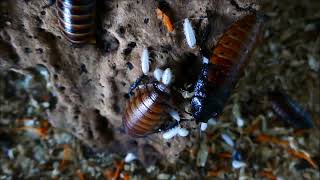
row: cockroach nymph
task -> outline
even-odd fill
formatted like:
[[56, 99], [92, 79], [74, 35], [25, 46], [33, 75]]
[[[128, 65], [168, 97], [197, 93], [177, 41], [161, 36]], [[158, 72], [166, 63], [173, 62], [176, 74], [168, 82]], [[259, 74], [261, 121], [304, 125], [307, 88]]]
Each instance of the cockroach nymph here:
[[[172, 75], [171, 71], [168, 67], [164, 72], [158, 68], [154, 72], [154, 76], [157, 81], [152, 82], [142, 85], [138, 86], [141, 82], [140, 78], [136, 81], [139, 83], [134, 83], [130, 89], [129, 94], [132, 94], [133, 89], [136, 89], [135, 94], [129, 101], [124, 114], [123, 123], [124, 128], [125, 132], [133, 137], [144, 137], [150, 134], [163, 130], [172, 129], [167, 132], [163, 134], [163, 138], [169, 139], [178, 134], [181, 136], [187, 136], [189, 132], [185, 129], [180, 127], [179, 124], [180, 118], [178, 112], [172, 109], [171, 94], [170, 90], [168, 86], [171, 82]], [[142, 69], [145, 77], [149, 71], [149, 61], [148, 50], [145, 47], [141, 57]], [[166, 127], [160, 128], [164, 125], [166, 118], [170, 115], [176, 120]]]
[[210, 60], [204, 57], [203, 66], [195, 86], [195, 94], [191, 101], [192, 107], [193, 115], [197, 122], [207, 122], [211, 117], [216, 118], [221, 114], [232, 90], [243, 73], [243, 71], [249, 61], [249, 57], [252, 53], [261, 31], [264, 19], [263, 16], [257, 13], [252, 13], [234, 22], [226, 31], [219, 40], [210, 57]]
[[313, 126], [313, 124], [312, 120], [311, 115], [300, 106], [297, 102], [293, 100], [287, 95], [282, 92], [278, 91], [273, 91], [268, 93], [268, 97], [271, 103], [271, 107], [278, 117], [297, 128], [305, 129], [314, 127]]
[[190, 22], [187, 17], [185, 20], [184, 18], [183, 28], [187, 43], [190, 48], [194, 48], [196, 44], [196, 40], [194, 31]]
[[72, 43], [76, 44], [89, 43], [96, 43], [95, 37], [96, 23], [96, 0], [49, 0], [49, 5], [45, 6], [46, 7], [56, 4], [56, 11], [58, 19], [59, 27], [61, 32], [66, 39]]

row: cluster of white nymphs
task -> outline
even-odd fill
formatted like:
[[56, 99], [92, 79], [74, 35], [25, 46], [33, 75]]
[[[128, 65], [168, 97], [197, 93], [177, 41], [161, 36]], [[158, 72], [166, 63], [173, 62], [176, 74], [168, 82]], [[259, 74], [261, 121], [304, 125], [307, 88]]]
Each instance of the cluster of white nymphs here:
[[[175, 120], [178, 122], [178, 126], [175, 127], [169, 130], [163, 134], [163, 138], [166, 139], [170, 139], [177, 135], [184, 137], [188, 135], [190, 133], [185, 128], [181, 128], [179, 123], [180, 121], [180, 117], [177, 111], [176, 111], [172, 109], [169, 112], [170, 116]], [[172, 73], [170, 69], [168, 67], [167, 69], [163, 71], [163, 70], [157, 68], [156, 70], [155, 68], [154, 75], [155, 79], [160, 82], [160, 80], [163, 84], [168, 85], [171, 83], [172, 75]]]
[[172, 73], [170, 68], [165, 69], [164, 71], [158, 68], [156, 68], [153, 74], [155, 79], [158, 81], [164, 83], [162, 84], [169, 85], [171, 83], [172, 77]]
[[190, 132], [186, 129], [181, 127], [179, 123], [180, 121], [180, 117], [177, 111], [173, 110], [172, 109], [169, 113], [173, 119], [174, 119], [178, 122], [178, 126], [175, 127], [169, 130], [163, 134], [163, 138], [166, 139], [170, 139], [177, 135], [184, 137], [188, 135], [189, 133]]
[[[172, 118], [178, 122], [178, 126], [175, 127], [169, 130], [163, 134], [163, 138], [166, 139], [170, 139], [177, 135], [184, 137], [188, 135], [189, 133], [187, 129], [181, 127], [179, 123], [180, 121], [180, 117], [177, 111], [176, 111], [172, 109], [172, 110], [169, 111], [169, 113]], [[154, 77], [157, 81], [161, 82], [166, 85], [168, 85], [171, 83], [173, 75], [172, 76], [172, 72], [170, 68], [165, 69], [164, 71], [158, 68], [157, 67], [153, 73]], [[141, 58], [141, 62], [142, 72], [146, 75], [147, 75], [150, 69], [149, 62], [149, 53], [146, 47], [145, 49], [144, 47]]]

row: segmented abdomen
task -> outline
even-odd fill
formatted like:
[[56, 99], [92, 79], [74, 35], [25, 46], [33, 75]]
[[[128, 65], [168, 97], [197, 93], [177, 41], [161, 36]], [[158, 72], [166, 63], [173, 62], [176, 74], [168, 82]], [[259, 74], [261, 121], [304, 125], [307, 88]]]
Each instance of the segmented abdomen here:
[[[127, 106], [124, 116], [124, 126], [126, 133], [134, 137], [143, 137], [153, 132], [158, 129], [163, 122], [164, 116], [167, 112], [167, 108], [164, 102], [168, 100], [168, 95], [160, 90], [153, 84], [149, 84], [140, 89], [135, 92], [135, 97], [131, 98]], [[164, 90], [167, 91], [167, 89]]]
[[205, 122], [212, 117], [217, 118], [222, 112], [226, 103], [229, 98], [231, 93], [239, 78], [242, 75], [244, 67], [248, 64], [250, 54], [252, 53], [262, 27], [263, 18], [254, 14], [246, 16], [232, 24], [222, 36], [219, 40], [210, 58], [209, 64], [204, 64], [200, 75], [195, 87], [195, 94], [192, 100], [192, 105], [193, 115], [198, 122]]
[[210, 63], [214, 66], [209, 67], [208, 78], [209, 83], [213, 83], [217, 85], [226, 84], [230, 85], [234, 85], [239, 77], [242, 73], [243, 69], [248, 62], [249, 61], [249, 57], [253, 50], [259, 35], [261, 28], [262, 23], [262, 19], [255, 14], [250, 14], [240, 19], [232, 24], [219, 40], [210, 59]]
[[62, 33], [66, 39], [73, 43], [79, 44], [80, 43], [95, 42], [95, 18], [96, 0], [57, 0], [56, 9], [57, 7], [57, 13], [59, 20], [59, 26]]
[[293, 100], [287, 95], [281, 92], [275, 91], [271, 92], [270, 92], [268, 96], [271, 103], [272, 108], [277, 115], [283, 120], [292, 125], [296, 128], [312, 128], [313, 126], [311, 115], [300, 106], [297, 102]]

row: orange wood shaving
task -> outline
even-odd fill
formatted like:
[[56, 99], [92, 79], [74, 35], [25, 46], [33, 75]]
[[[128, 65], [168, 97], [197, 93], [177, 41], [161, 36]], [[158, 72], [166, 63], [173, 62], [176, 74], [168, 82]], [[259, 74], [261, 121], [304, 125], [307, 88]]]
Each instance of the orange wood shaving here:
[[117, 179], [119, 176], [124, 166], [124, 162], [122, 159], [121, 161], [117, 163], [116, 168], [114, 175], [114, 179]]
[[226, 152], [222, 152], [217, 155], [221, 158], [225, 158], [223, 159], [227, 158], [231, 158], [232, 156], [233, 155], [229, 152], [225, 151]]
[[124, 175], [124, 180], [130, 180], [130, 177], [128, 173], [126, 172]]
[[267, 178], [271, 180], [275, 180], [278, 178], [274, 175], [273, 174], [271, 171], [263, 171], [258, 174], [261, 176]]
[[28, 118], [25, 117], [21, 118], [17, 118], [16, 121], [17, 124], [24, 123], [26, 121], [36, 120], [34, 119], [36, 118]]
[[293, 134], [296, 136], [300, 136], [310, 131], [307, 129], [296, 129], [298, 130], [294, 130]]
[[167, 29], [169, 33], [170, 32], [173, 32], [174, 28], [173, 24], [169, 16], [164, 13], [163, 11], [158, 8], [157, 7], [156, 12], [158, 19], [160, 19], [163, 23]]
[[40, 126], [43, 128], [49, 128], [51, 126], [49, 122], [47, 121], [49, 120], [44, 119], [40, 121]]
[[48, 128], [37, 128], [25, 126], [17, 128], [15, 128], [14, 131], [18, 131], [25, 130], [30, 131], [35, 133], [42, 138], [45, 138], [47, 136], [48, 132]]
[[124, 166], [124, 161], [122, 160], [116, 164], [116, 168], [115, 172], [113, 172], [109, 169], [106, 169], [103, 174], [104, 174], [105, 179], [108, 180], [117, 180], [119, 177], [122, 170]]
[[63, 170], [72, 159], [73, 150], [72, 149], [69, 145], [66, 144], [62, 147], [64, 148], [63, 151], [63, 158], [61, 162], [59, 168], [60, 166], [60, 170]]
[[248, 134], [252, 134], [254, 132], [259, 129], [260, 123], [255, 123], [257, 124], [254, 124], [248, 127], [243, 131]]
[[305, 154], [307, 153], [295, 151], [294, 149], [288, 149], [288, 153], [298, 158], [300, 158], [306, 160], [312, 167], [316, 169], [317, 167], [316, 163], [308, 156], [310, 155]]
[[112, 180], [113, 178], [114, 173], [109, 169], [105, 169], [107, 170], [104, 170], [103, 174], [105, 179], [108, 180]]
[[86, 180], [86, 177], [84, 173], [79, 169], [76, 171], [76, 173], [79, 178], [79, 180]]
[[284, 140], [279, 139], [275, 137], [270, 136], [265, 134], [260, 134], [262, 135], [257, 136], [256, 140], [262, 143], [270, 143], [270, 142], [275, 144], [280, 145], [284, 147], [288, 147], [289, 146], [289, 142]]

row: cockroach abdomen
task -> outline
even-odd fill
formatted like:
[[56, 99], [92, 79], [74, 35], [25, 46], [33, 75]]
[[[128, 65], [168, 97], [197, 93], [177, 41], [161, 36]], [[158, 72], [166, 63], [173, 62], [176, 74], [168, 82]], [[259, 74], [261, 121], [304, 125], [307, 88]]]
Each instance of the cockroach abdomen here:
[[95, 37], [96, 19], [95, 21], [96, 13], [96, 0], [76, 0], [78, 1], [70, 0], [57, 0], [56, 5], [57, 14], [59, 22], [59, 26], [62, 33], [65, 38], [69, 41], [76, 44], [85, 43], [95, 43]]
[[129, 101], [124, 115], [124, 119], [123, 123], [124, 127], [126, 133], [134, 137], [144, 137], [155, 132], [158, 128], [159, 129], [163, 122], [163, 117], [167, 112], [167, 110], [164, 102], [170, 98], [170, 93], [165, 84], [157, 83], [154, 84], [148, 84], [137, 90], [134, 96]]
[[311, 116], [308, 112], [304, 110], [302, 106], [297, 102], [292, 99], [287, 95], [282, 92], [278, 91], [271, 91], [273, 92], [269, 92], [268, 96], [271, 103], [272, 108], [277, 115], [279, 117], [296, 128], [300, 128], [305, 129], [312, 128], [314, 127]]
[[256, 43], [257, 43], [262, 27], [263, 19], [256, 14], [250, 14], [234, 22], [226, 31], [219, 40], [210, 57], [210, 61], [206, 68], [206, 71], [202, 71], [195, 86], [195, 94], [192, 100], [193, 114], [195, 118], [198, 122], [207, 122], [207, 120], [213, 117], [217, 117], [221, 114], [228, 99], [239, 78], [242, 76], [244, 69], [249, 62], [249, 58], [254, 49]]

